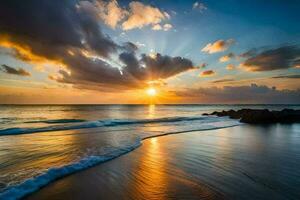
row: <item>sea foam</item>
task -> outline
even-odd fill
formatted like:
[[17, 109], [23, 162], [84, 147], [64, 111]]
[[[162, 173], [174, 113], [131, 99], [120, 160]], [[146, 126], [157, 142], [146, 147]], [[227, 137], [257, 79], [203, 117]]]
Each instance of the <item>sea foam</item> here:
[[[203, 120], [208, 119], [210, 118], [206, 117], [200, 116], [202, 117], [172, 117], [166, 118], [144, 119], [140, 120], [130, 119], [112, 119], [92, 121], [84, 121], [76, 119], [58, 120], [49, 120], [46, 122], [50, 124], [55, 122], [62, 123], [65, 121], [66, 125], [54, 125], [42, 127], [34, 128], [27, 127], [29, 128], [18, 127], [3, 129], [0, 130], [0, 136], [7, 135], [27, 134], [31, 133], [44, 132], [52, 131], [69, 130], [89, 128], [94, 128], [98, 127], [111, 126], [125, 125], [136, 124], [162, 123], [173, 122], [188, 121]], [[69, 125], [72, 121], [77, 123]], [[45, 120], [41, 120], [40, 122], [45, 122]], [[30, 121], [26, 123], [32, 123], [32, 121]], [[34, 121], [34, 123], [38, 123], [38, 121]], [[209, 117], [212, 118], [217, 118], [215, 117]]]
[[112, 153], [108, 155], [100, 156], [89, 156], [80, 160], [80, 161], [58, 168], [51, 168], [42, 174], [27, 180], [22, 183], [18, 185], [9, 187], [2, 193], [0, 193], [0, 200], [12, 200], [19, 199], [27, 195], [40, 189], [40, 188], [57, 179], [68, 175], [78, 171], [80, 171], [93, 166], [120, 156], [133, 150], [142, 144], [140, 139], [133, 144], [125, 147], [120, 148]]
[[[196, 123], [202, 124], [196, 128], [170, 132], [165, 132], [153, 135], [149, 135], [139, 139], [133, 143], [121, 146], [106, 154], [98, 155], [90, 155], [81, 159], [77, 162], [72, 163], [61, 167], [51, 168], [47, 169], [46, 171], [35, 177], [30, 178], [19, 184], [10, 186], [0, 193], [0, 200], [5, 199], [12, 200], [21, 198], [40, 189], [41, 187], [45, 186], [51, 182], [58, 179], [76, 172], [110, 160], [132, 151], [141, 145], [141, 141], [147, 139], [154, 137], [158, 137], [172, 134], [176, 134], [196, 131], [200, 131], [218, 129], [241, 125], [241, 123], [236, 120], [230, 120], [229, 118], [205, 117], [174, 117], [170, 118], [159, 118], [155, 119], [133, 120], [102, 120], [82, 123], [77, 125], [67, 126], [53, 126], [42, 128], [30, 129], [18, 128], [7, 130], [7, 133], [16, 134], [20, 134], [44, 131], [60, 130], [84, 128], [107, 126], [113, 126], [131, 124], [142, 124], [155, 123], [182, 122], [182, 121], [186, 122], [198, 120]], [[209, 123], [211, 122], [217, 122], [215, 123]]]

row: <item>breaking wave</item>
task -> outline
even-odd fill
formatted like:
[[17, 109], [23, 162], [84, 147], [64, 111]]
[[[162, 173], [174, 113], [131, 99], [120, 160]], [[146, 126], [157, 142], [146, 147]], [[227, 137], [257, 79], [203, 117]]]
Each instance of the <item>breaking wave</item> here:
[[90, 128], [103, 127], [112, 126], [127, 125], [140, 124], [159, 123], [178, 122], [185, 121], [189, 121], [202, 120], [212, 118], [217, 118], [215, 117], [206, 117], [203, 116], [199, 117], [171, 117], [167, 118], [145, 119], [140, 120], [122, 119], [101, 120], [93, 121], [87, 121], [79, 119], [65, 119], [51, 120], [29, 121], [24, 123], [39, 123], [56, 124], [65, 123], [68, 125], [53, 125], [44, 127], [30, 128], [32, 127], [24, 128], [18, 127], [2, 129], [0, 131], [0, 136], [6, 135], [10, 135], [27, 134], [41, 132], [55, 131], [68, 130], [79, 129]]
[[[241, 124], [237, 121], [231, 121], [227, 125], [209, 125], [205, 124], [195, 129], [186, 130], [173, 132], [166, 132], [137, 139], [133, 144], [129, 144], [118, 148], [113, 151], [103, 155], [94, 155], [88, 156], [83, 158], [77, 162], [60, 167], [55, 168], [51, 168], [47, 170], [43, 173], [35, 177], [28, 179], [21, 183], [17, 185], [11, 186], [5, 189], [0, 195], [0, 199], [12, 200], [21, 198], [40, 189], [40, 188], [45, 186], [51, 182], [58, 179], [71, 174], [91, 167], [96, 165], [113, 159], [129, 152], [137, 148], [141, 145], [141, 141], [146, 139], [168, 135], [172, 134], [176, 134], [189, 132], [219, 129], [237, 126]], [[186, 120], [201, 120], [205, 117], [193, 118], [188, 118], [166, 118], [151, 120], [122, 120], [113, 120], [109, 122], [110, 125], [118, 125], [132, 123], [147, 123], [166, 122], [170, 122]], [[91, 126], [86, 124], [84, 127], [89, 127]], [[108, 126], [108, 121], [105, 122]], [[103, 121], [100, 123], [104, 123]]]
[[42, 187], [53, 181], [57, 179], [93, 166], [115, 158], [120, 156], [133, 150], [142, 144], [139, 139], [137, 142], [129, 146], [124, 147], [116, 150], [112, 153], [107, 155], [101, 156], [89, 156], [80, 160], [80, 161], [62, 167], [56, 168], [51, 168], [42, 174], [27, 180], [22, 183], [18, 185], [9, 187], [2, 193], [0, 193], [0, 199], [10, 200], [19, 199], [31, 193], [36, 191]]

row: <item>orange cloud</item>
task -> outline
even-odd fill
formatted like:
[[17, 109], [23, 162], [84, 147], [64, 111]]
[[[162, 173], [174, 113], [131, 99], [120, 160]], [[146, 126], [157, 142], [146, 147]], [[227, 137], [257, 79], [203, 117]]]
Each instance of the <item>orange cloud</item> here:
[[221, 57], [220, 57], [219, 61], [222, 62], [226, 62], [233, 58], [234, 58], [235, 55], [232, 53], [228, 53], [230, 54], [225, 55]]
[[207, 76], [211, 76], [215, 75], [215, 72], [212, 70], [208, 70], [204, 71], [199, 75], [203, 77]]
[[211, 54], [213, 53], [220, 52], [227, 50], [230, 46], [234, 44], [235, 41], [233, 39], [229, 39], [227, 40], [220, 40], [216, 41], [213, 43], [209, 43], [200, 51], [205, 52]]
[[232, 64], [228, 64], [226, 67], [227, 70], [234, 70], [235, 68], [236, 67]]
[[121, 8], [116, 0], [112, 0], [108, 2], [104, 1], [96, 1], [92, 2], [88, 1], [80, 1], [78, 4], [78, 8], [83, 10], [93, 15], [97, 18], [102, 20], [104, 23], [112, 28], [115, 28], [122, 19], [128, 15], [128, 11], [125, 11], [127, 10]]
[[161, 11], [159, 8], [153, 7], [148, 5], [144, 5], [143, 3], [136, 1], [131, 2], [128, 9], [120, 7], [117, 0], [113, 0], [107, 1], [100, 0], [96, 1], [80, 1], [77, 6], [79, 10], [83, 11], [89, 14], [98, 20], [102, 20], [105, 24], [114, 29], [120, 24], [123, 30], [128, 30], [136, 28], [141, 28], [148, 25], [153, 25], [152, 30], [164, 30], [166, 31], [172, 28], [172, 24], [165, 24], [163, 27], [160, 23], [164, 20], [170, 19], [170, 15], [166, 12]]
[[145, 5], [140, 2], [139, 2], [134, 1], [129, 4], [130, 9], [130, 13], [128, 19], [122, 23], [122, 28], [125, 30], [129, 30], [135, 28], [141, 28], [146, 25], [155, 25], [160, 23], [161, 21], [169, 18], [169, 15], [165, 12], [163, 12], [159, 9], [151, 6]]
[[162, 30], [162, 26], [159, 24], [155, 24], [152, 28], [152, 30]]
[[101, 16], [104, 20], [105, 23], [111, 27], [115, 28], [118, 22], [124, 18], [127, 14], [127, 11], [120, 8], [117, 1], [115, 0], [113, 0], [108, 3], [107, 2], [106, 10], [106, 14], [102, 13]]
[[1, 47], [13, 50], [12, 51], [13, 56], [23, 61], [28, 62], [35, 64], [52, 64], [56, 65], [65, 66], [58, 60], [49, 60], [48, 58], [35, 54], [29, 46], [16, 42], [12, 41], [10, 36], [0, 34], [0, 47]]

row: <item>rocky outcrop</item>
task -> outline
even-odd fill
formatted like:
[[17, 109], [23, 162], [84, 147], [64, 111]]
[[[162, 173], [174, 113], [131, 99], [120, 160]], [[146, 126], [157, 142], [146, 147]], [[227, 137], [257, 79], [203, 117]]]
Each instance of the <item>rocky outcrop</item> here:
[[240, 122], [256, 124], [263, 123], [292, 123], [299, 122], [300, 124], [300, 110], [286, 109], [284, 109], [280, 111], [270, 111], [267, 109], [242, 109], [237, 111], [233, 110], [217, 112], [218, 111], [208, 114], [206, 113], [202, 115], [214, 115], [222, 117], [223, 116], [228, 116], [233, 119], [240, 119]]

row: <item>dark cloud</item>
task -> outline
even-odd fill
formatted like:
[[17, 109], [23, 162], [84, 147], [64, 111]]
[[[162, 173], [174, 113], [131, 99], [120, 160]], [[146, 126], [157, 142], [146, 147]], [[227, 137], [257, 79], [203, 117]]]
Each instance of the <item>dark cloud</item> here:
[[271, 78], [277, 78], [275, 79], [279, 78], [282, 79], [280, 78], [289, 79], [296, 79], [300, 78], [300, 75], [278, 75], [280, 76], [275, 76]]
[[221, 88], [217, 87], [202, 88], [194, 89], [188, 89], [184, 91], [176, 92], [177, 95], [183, 98], [187, 99], [191, 102], [206, 103], [267, 103], [287, 103], [285, 104], [292, 103], [300, 103], [300, 89], [294, 90], [279, 90], [274, 87], [270, 87], [263, 85], [252, 84], [248, 86], [225, 86]]
[[257, 51], [256, 49], [251, 49], [239, 55], [239, 57], [243, 58], [247, 58], [251, 57], [255, 55]]
[[[51, 51], [46, 51], [42, 48], [49, 49], [56, 49], [56, 47], [70, 47], [89, 48], [102, 56], [106, 56], [110, 53], [115, 52], [118, 46], [107, 36], [104, 35], [101, 31], [97, 21], [87, 13], [81, 10], [76, 4], [77, 1], [73, 0], [67, 0], [63, 1], [59, 0], [30, 0], [24, 1], [13, 0], [2, 2], [0, 8], [0, 29], [2, 34], [8, 34], [14, 41], [24, 43], [30, 46], [36, 54], [41, 54], [45, 56], [45, 52], [50, 53]], [[42, 43], [44, 46], [33, 46], [32, 40], [36, 43]]]
[[269, 71], [289, 68], [294, 67], [299, 63], [300, 51], [300, 50], [299, 46], [293, 45], [289, 45], [291, 46], [283, 46], [279, 48], [266, 50], [250, 57], [243, 62], [242, 65], [244, 68], [250, 71]]
[[[128, 42], [121, 45], [117, 44], [101, 31], [98, 20], [93, 14], [82, 7], [78, 0], [29, 0], [25, 1], [13, 0], [2, 2], [0, 6], [0, 47], [1, 45], [1, 40], [10, 43], [10, 47], [13, 51], [12, 55], [24, 61], [39, 62], [46, 60], [55, 61], [67, 67], [66, 69], [60, 70], [58, 75], [50, 75], [51, 79], [64, 83], [69, 83], [81, 88], [95, 88], [100, 89], [106, 87], [125, 88], [140, 87], [146, 84], [147, 81], [152, 80], [165, 79], [190, 69], [194, 69], [193, 64], [190, 60], [183, 58], [157, 54], [155, 58], [147, 55], [136, 56], [138, 48], [134, 43]], [[114, 60], [117, 56], [118, 60]]]
[[135, 44], [131, 42], [128, 42], [124, 43], [123, 47], [125, 51], [132, 52], [134, 52], [138, 50], [138, 46]]
[[233, 79], [220, 79], [218, 80], [212, 81], [212, 83], [220, 83], [231, 82], [235, 80]]
[[3, 63], [0, 67], [1, 70], [8, 74], [18, 75], [19, 76], [30, 76], [31, 74], [27, 71], [21, 68], [19, 68], [17, 69], [4, 64]]
[[193, 66], [193, 62], [188, 59], [181, 57], [173, 57], [165, 55], [157, 54], [153, 56], [151, 56], [143, 54], [141, 60], [141, 62], [145, 64], [147, 71], [148, 75], [149, 73], [150, 78], [157, 79], [164, 79], [175, 75], [188, 70], [195, 69], [197, 68]]
[[84, 56], [80, 54], [75, 54], [76, 59], [65, 59], [68, 65], [72, 66], [70, 74], [63, 70], [60, 71], [60, 78], [55, 79], [58, 81], [64, 83], [76, 84], [77, 86], [82, 88], [93, 89], [109, 85], [116, 88], [125, 89], [141, 87], [145, 87], [148, 81], [165, 79], [190, 69], [196, 69], [190, 60], [179, 57], [164, 56], [157, 54], [155, 58], [147, 55], [142, 55], [142, 59], [138, 59], [134, 53], [130, 52], [124, 52], [119, 55], [119, 59], [125, 66], [121, 68], [113, 67], [106, 62], [100, 59], [88, 59]]

